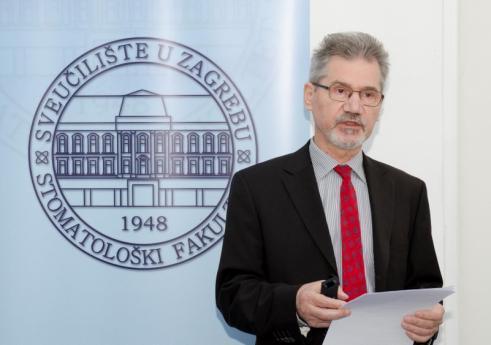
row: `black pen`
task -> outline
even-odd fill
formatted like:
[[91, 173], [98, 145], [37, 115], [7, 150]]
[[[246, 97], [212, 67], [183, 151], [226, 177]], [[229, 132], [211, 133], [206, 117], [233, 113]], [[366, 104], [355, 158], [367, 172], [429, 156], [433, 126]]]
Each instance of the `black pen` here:
[[339, 280], [337, 276], [333, 275], [331, 275], [328, 279], [322, 282], [321, 287], [321, 293], [326, 296], [328, 297], [337, 299], [338, 288], [340, 284], [339, 285]]

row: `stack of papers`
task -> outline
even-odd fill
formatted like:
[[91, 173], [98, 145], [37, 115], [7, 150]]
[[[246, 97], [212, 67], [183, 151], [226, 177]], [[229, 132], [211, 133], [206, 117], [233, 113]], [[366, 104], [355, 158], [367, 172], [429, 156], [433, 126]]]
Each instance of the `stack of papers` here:
[[431, 308], [435, 304], [454, 293], [453, 287], [444, 288], [423, 289], [368, 293], [349, 302], [343, 307], [351, 310], [351, 316], [332, 322], [323, 344], [330, 345], [409, 345], [413, 343], [407, 336], [401, 326], [402, 319], [406, 315], [411, 314], [418, 310]]

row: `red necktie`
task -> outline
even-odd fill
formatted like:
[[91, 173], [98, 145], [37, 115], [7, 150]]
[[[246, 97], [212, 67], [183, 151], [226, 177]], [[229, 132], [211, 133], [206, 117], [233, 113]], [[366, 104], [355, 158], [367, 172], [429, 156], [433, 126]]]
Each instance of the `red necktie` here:
[[347, 165], [337, 165], [334, 169], [342, 178], [342, 182], [340, 192], [341, 220], [342, 254], [342, 271], [343, 275], [342, 279], [344, 292], [349, 295], [349, 301], [367, 292], [365, 274], [360, 226], [356, 194], [355, 190], [351, 181], [351, 168]]

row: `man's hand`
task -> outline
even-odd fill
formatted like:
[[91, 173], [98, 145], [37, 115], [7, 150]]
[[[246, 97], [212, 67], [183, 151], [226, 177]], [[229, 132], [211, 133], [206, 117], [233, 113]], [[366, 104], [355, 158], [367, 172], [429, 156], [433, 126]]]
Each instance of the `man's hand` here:
[[440, 324], [442, 323], [445, 310], [441, 304], [436, 304], [430, 309], [420, 310], [411, 315], [406, 315], [403, 319], [401, 325], [410, 339], [416, 342], [425, 343], [437, 332]]
[[339, 309], [346, 304], [345, 300], [348, 299], [348, 295], [344, 293], [340, 286], [338, 290], [338, 299], [328, 298], [320, 293], [322, 280], [302, 285], [298, 291], [296, 297], [296, 307], [298, 316], [306, 322], [310, 327], [321, 328], [328, 328], [332, 320], [336, 320], [350, 315], [351, 312], [347, 309]]

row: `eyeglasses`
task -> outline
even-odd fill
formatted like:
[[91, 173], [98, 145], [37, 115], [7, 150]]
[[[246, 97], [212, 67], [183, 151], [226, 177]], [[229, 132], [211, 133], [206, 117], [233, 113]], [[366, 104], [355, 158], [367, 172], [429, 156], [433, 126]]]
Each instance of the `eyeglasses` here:
[[366, 106], [375, 107], [379, 105], [384, 98], [383, 94], [377, 90], [370, 88], [359, 90], [354, 90], [350, 87], [339, 83], [335, 83], [329, 86], [321, 84], [314, 82], [311, 83], [318, 87], [325, 89], [329, 91], [329, 97], [333, 100], [343, 102], [347, 102], [354, 92], [358, 92], [360, 99], [361, 103]]

